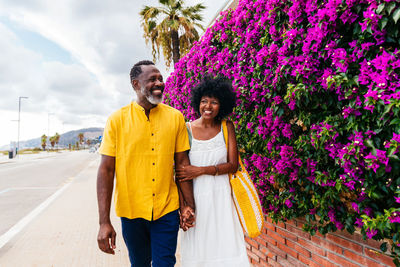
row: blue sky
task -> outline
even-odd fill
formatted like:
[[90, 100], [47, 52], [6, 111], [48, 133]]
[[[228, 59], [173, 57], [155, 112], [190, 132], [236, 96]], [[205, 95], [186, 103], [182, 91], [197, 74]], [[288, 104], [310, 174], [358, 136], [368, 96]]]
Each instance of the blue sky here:
[[[105, 122], [110, 113], [132, 101], [135, 96], [129, 81], [129, 70], [134, 63], [143, 59], [151, 59], [150, 47], [145, 44], [138, 14], [143, 5], [131, 0], [98, 0], [94, 6], [92, 0], [59, 0], [55, 1], [39, 0], [0, 0], [0, 48], [2, 55], [0, 63], [0, 123], [2, 130], [0, 134], [0, 146], [17, 140], [18, 99], [21, 95], [29, 98], [21, 100], [20, 140], [35, 138], [48, 133], [52, 135], [80, 128], [95, 127], [104, 127]], [[204, 13], [204, 26], [208, 24], [227, 0], [203, 0], [208, 9]], [[172, 71], [165, 68], [161, 59], [156, 65], [165, 77]], [[146, 5], [159, 5], [157, 0], [147, 0]], [[189, 6], [201, 1], [187, 0]]]
[[3, 16], [0, 19], [0, 23], [4, 24], [7, 28], [11, 30], [18, 38], [21, 44], [26, 48], [30, 50], [35, 51], [42, 56], [44, 61], [59, 61], [65, 64], [71, 64], [73, 61], [71, 54], [66, 50], [61, 47], [56, 43], [44, 37], [38, 33], [27, 29], [20, 25], [16, 23], [11, 22], [7, 17]]

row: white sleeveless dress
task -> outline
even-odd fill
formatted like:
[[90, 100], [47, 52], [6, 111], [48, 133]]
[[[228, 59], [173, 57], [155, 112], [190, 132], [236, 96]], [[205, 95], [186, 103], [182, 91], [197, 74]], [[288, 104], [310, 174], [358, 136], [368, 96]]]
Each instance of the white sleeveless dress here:
[[[196, 209], [196, 225], [185, 232], [181, 235], [181, 267], [245, 267], [250, 266], [246, 251], [243, 231], [232, 199], [228, 173], [219, 176], [203, 175], [198, 177], [193, 180], [193, 186]], [[192, 146], [189, 155], [191, 165], [198, 166], [212, 166], [227, 162], [227, 151], [222, 131], [220, 131], [216, 136], [208, 140], [197, 140], [192, 137]]]

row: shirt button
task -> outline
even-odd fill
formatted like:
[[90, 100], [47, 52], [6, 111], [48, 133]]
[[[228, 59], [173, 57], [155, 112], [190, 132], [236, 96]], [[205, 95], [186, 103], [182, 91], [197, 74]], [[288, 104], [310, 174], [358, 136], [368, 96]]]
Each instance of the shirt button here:
[[154, 148], [152, 148], [152, 151], [154, 151]]
[[152, 179], [152, 181], [155, 181], [155, 179]]
[[151, 133], [152, 136], [154, 136], [154, 133]]
[[155, 196], [155, 194], [152, 195]]
[[155, 165], [155, 163], [152, 164]]

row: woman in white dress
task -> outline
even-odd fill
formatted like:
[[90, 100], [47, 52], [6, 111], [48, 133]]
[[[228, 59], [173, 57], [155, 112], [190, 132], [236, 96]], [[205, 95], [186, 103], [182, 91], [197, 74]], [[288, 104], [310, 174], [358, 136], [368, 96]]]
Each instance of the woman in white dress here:
[[193, 188], [196, 207], [196, 219], [195, 226], [187, 230], [181, 237], [181, 263], [183, 267], [243, 267], [250, 266], [246, 251], [243, 231], [232, 198], [228, 173], [235, 173], [238, 167], [238, 153], [234, 127], [232, 122], [227, 121], [229, 151], [227, 151], [221, 124], [222, 119], [231, 113], [235, 104], [235, 94], [232, 90], [231, 83], [221, 78], [212, 79], [208, 78], [191, 90], [191, 105], [201, 118], [187, 124], [191, 141], [191, 148], [189, 155], [191, 165], [178, 170], [176, 174], [179, 180], [193, 180]]

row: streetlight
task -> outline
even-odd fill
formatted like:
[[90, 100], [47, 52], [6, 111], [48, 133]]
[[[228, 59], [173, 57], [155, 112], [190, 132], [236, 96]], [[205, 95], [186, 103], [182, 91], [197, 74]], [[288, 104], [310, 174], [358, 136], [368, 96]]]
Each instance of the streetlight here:
[[28, 97], [20, 96], [19, 99], [19, 106], [18, 121], [18, 132], [17, 147], [17, 154], [18, 154], [20, 149], [19, 148], [20, 129], [20, 120], [21, 104], [21, 99], [28, 99]]

